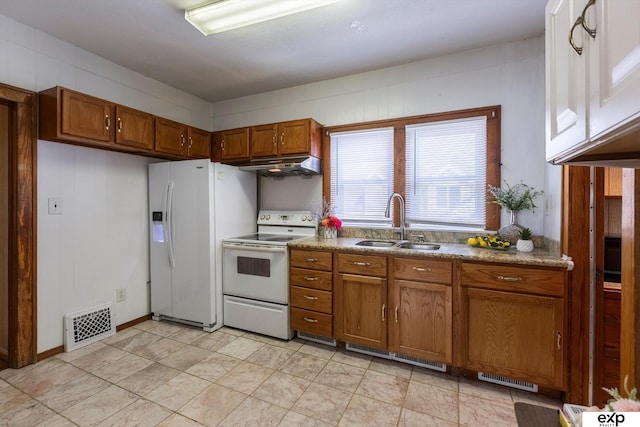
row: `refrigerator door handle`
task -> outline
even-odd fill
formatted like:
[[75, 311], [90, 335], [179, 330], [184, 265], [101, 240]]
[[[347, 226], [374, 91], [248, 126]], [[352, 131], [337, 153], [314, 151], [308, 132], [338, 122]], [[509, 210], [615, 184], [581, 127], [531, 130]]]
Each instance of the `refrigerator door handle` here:
[[172, 207], [173, 203], [173, 198], [174, 182], [170, 181], [167, 186], [166, 211], [166, 217], [167, 225], [166, 223], [167, 237], [167, 244], [169, 259], [169, 263], [171, 268], [175, 268], [175, 260], [173, 246], [173, 211]]

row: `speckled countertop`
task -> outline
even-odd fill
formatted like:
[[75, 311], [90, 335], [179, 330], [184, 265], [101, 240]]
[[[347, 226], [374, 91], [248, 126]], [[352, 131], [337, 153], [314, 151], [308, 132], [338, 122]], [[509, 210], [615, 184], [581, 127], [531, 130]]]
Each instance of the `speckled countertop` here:
[[530, 253], [518, 252], [514, 247], [507, 250], [497, 250], [478, 248], [463, 244], [432, 242], [440, 245], [440, 249], [427, 251], [421, 250], [402, 249], [395, 247], [374, 247], [356, 246], [356, 244], [364, 238], [339, 237], [335, 239], [328, 239], [318, 236], [293, 241], [288, 243], [289, 248], [308, 249], [319, 249], [355, 252], [366, 254], [377, 254], [407, 256], [421, 256], [433, 258], [444, 258], [486, 262], [507, 263], [525, 265], [568, 268], [573, 269], [573, 263], [542, 249], [536, 249]]

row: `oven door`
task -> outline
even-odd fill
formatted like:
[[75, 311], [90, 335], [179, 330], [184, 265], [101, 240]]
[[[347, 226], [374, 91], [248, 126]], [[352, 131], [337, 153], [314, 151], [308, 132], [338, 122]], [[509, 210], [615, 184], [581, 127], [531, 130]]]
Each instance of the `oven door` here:
[[283, 304], [288, 304], [288, 260], [287, 245], [265, 245], [246, 243], [239, 243], [223, 242], [223, 294]]

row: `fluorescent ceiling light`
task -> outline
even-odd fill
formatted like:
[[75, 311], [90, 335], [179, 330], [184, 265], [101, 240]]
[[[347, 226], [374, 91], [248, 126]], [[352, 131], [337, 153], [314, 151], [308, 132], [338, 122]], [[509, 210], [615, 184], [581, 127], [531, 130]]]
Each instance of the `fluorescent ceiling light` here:
[[185, 10], [185, 19], [206, 35], [218, 33], [282, 17], [338, 2], [339, 0], [221, 0], [216, 2]]

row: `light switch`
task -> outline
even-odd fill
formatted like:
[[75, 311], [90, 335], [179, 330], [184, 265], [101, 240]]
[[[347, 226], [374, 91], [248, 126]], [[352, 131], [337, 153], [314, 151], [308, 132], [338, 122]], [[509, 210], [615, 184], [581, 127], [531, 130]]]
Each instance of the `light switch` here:
[[62, 198], [58, 197], [50, 197], [52, 198], [48, 198], [48, 213], [51, 214], [61, 214], [63, 213]]

